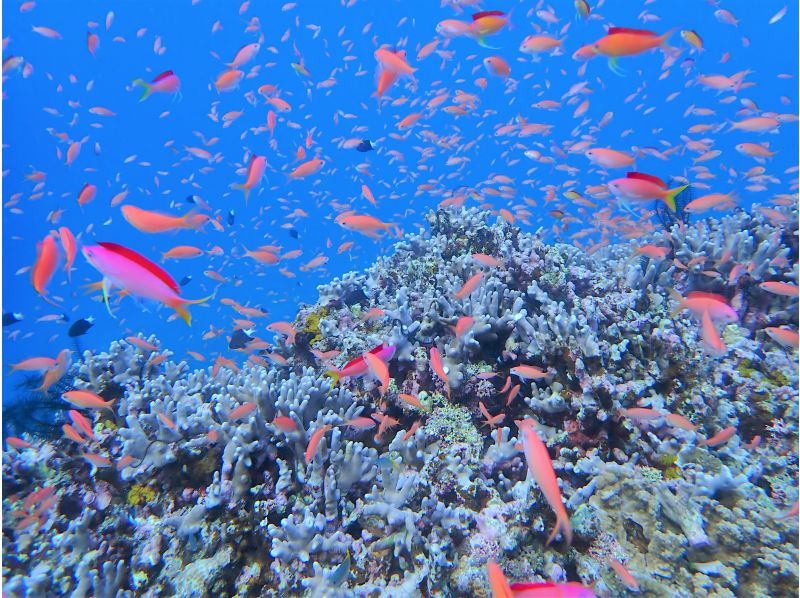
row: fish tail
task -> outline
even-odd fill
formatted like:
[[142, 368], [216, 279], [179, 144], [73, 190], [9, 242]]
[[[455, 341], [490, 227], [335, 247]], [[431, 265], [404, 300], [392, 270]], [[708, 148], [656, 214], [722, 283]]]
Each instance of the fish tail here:
[[214, 297], [216, 293], [203, 298], [194, 300], [187, 300], [179, 297], [175, 300], [167, 304], [172, 308], [181, 316], [181, 318], [185, 321], [187, 325], [191, 326], [191, 315], [189, 311], [188, 306], [207, 302]]
[[618, 64], [618, 57], [614, 56], [609, 58], [608, 62], [608, 66], [611, 71], [615, 74], [619, 76], [625, 76], [625, 72]]
[[565, 542], [569, 546], [572, 541], [572, 530], [570, 521], [566, 511], [556, 514], [556, 522], [554, 527], [546, 542], [546, 546], [549, 546], [559, 532], [563, 534]]
[[491, 46], [487, 44], [483, 36], [478, 36], [477, 39], [478, 44], [482, 47], [489, 49], [500, 49], [497, 47]]
[[659, 44], [662, 48], [667, 49], [671, 48], [667, 45], [667, 41], [674, 33], [678, 28], [674, 26], [665, 33], [659, 37]]
[[115, 317], [110, 307], [109, 300], [109, 292], [111, 285], [107, 278], [104, 277], [101, 283], [101, 287], [103, 296], [103, 300], [109, 314], [113, 317]]
[[244, 193], [244, 197], [246, 205], [247, 205], [249, 194], [250, 188], [243, 184], [234, 184], [230, 187], [236, 190], [240, 190]]
[[676, 212], [676, 205], [675, 200], [676, 196], [682, 192], [690, 186], [688, 184], [680, 186], [668, 191], [666, 195], [664, 196], [663, 201], [672, 212]]
[[335, 386], [340, 383], [341, 376], [341, 372], [334, 369], [329, 370], [325, 371], [323, 375], [330, 377], [332, 380], [332, 385]]
[[140, 97], [139, 102], [141, 102], [145, 100], [149, 97], [152, 92], [152, 86], [141, 79], [137, 79], [133, 81], [133, 84], [143, 87], [144, 91]]

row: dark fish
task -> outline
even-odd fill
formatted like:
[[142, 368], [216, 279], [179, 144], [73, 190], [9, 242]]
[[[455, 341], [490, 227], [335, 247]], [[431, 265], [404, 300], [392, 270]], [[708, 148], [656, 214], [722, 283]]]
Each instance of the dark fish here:
[[292, 238], [297, 239], [299, 238], [299, 234], [297, 230], [293, 228], [292, 228], [290, 229], [289, 230], [289, 234]]
[[23, 320], [24, 318], [23, 314], [19, 312], [3, 312], [3, 327], [7, 326], [12, 325], [19, 322]]
[[85, 335], [93, 325], [94, 319], [91, 315], [90, 317], [80, 319], [74, 322], [70, 327], [68, 331], [68, 336], [73, 338]]
[[364, 138], [358, 146], [356, 146], [357, 151], [364, 153], [374, 150], [370, 140]]
[[184, 286], [188, 284], [192, 281], [192, 279], [191, 275], [188, 275], [183, 278], [182, 278], [180, 282], [180, 286]]
[[254, 340], [253, 337], [249, 336], [243, 329], [238, 329], [233, 332], [229, 345], [229, 349], [239, 349], [243, 348], [250, 342]]
[[194, 195], [191, 194], [186, 197], [186, 201], [189, 203], [194, 204], [196, 203], [195, 195]]
[[234, 210], [230, 210], [228, 214], [228, 216], [227, 221], [229, 226], [233, 226], [235, 221], [235, 214]]

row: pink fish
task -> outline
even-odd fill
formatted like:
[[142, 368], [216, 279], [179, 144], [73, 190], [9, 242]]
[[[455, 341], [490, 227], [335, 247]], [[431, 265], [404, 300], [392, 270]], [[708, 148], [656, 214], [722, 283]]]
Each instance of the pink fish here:
[[251, 158], [248, 168], [246, 181], [242, 184], [236, 184], [232, 185], [232, 188], [244, 191], [245, 202], [247, 203], [250, 190], [259, 185], [263, 176], [267, 163], [266, 157], [253, 155]]
[[390, 377], [387, 365], [382, 359], [375, 354], [368, 352], [363, 355], [365, 361], [371, 374], [379, 381], [381, 385], [380, 392], [381, 396], [385, 393], [390, 381]]
[[235, 56], [233, 61], [226, 65], [231, 69], [236, 69], [252, 60], [260, 50], [260, 43], [250, 43], [242, 47]]
[[695, 316], [702, 317], [705, 312], [709, 312], [711, 319], [721, 321], [725, 323], [732, 323], [738, 321], [739, 318], [737, 313], [729, 304], [726, 298], [717, 294], [695, 291], [689, 292], [686, 298], [681, 297], [674, 289], [669, 291], [673, 298], [679, 302], [679, 307], [672, 311], [674, 316], [684, 309], [689, 309]]
[[13, 448], [17, 450], [21, 450], [26, 448], [30, 448], [34, 445], [18, 437], [10, 436], [5, 439], [7, 444]]
[[492, 598], [597, 598], [593, 590], [576, 582], [559, 583], [547, 582], [525, 582], [509, 584], [507, 579], [501, 568], [493, 561], [488, 561], [487, 566], [487, 574]]
[[291, 418], [287, 416], [280, 415], [275, 417], [271, 423], [279, 429], [285, 433], [293, 432], [297, 430], [297, 425], [295, 421]]
[[125, 290], [135, 296], [153, 300], [166, 305], [175, 310], [187, 324], [191, 325], [191, 316], [187, 308], [189, 305], [207, 302], [211, 297], [195, 300], [188, 300], [179, 296], [179, 286], [166, 271], [143, 256], [130, 249], [114, 243], [101, 242], [96, 245], [83, 247], [82, 252], [89, 263], [103, 275], [102, 287], [104, 300], [109, 313], [112, 313], [108, 300], [109, 290], [114, 286]]
[[168, 93], [175, 94], [179, 93], [180, 87], [180, 80], [172, 70], [167, 70], [159, 75], [149, 84], [141, 79], [134, 80], [133, 84], [143, 87], [144, 91], [139, 100], [141, 102], [147, 99], [153, 93]]
[[[327, 375], [333, 378], [335, 385], [342, 378], [357, 378], [366, 374], [369, 370], [369, 366], [364, 355], [362, 355], [350, 361], [340, 370], [333, 369], [326, 372]], [[385, 363], [391, 360], [395, 351], [395, 346], [384, 343], [370, 350], [368, 353], [374, 355]]]
[[665, 182], [659, 178], [652, 175], [635, 172], [628, 172], [626, 177], [613, 180], [608, 183], [609, 190], [623, 203], [630, 201], [645, 202], [653, 200], [662, 200], [672, 212], [676, 211], [675, 197], [688, 187], [688, 185], [682, 185], [673, 189], [669, 190]]
[[512, 583], [510, 586], [514, 598], [597, 598], [593, 590], [577, 582], [556, 583], [550, 582], [525, 582], [521, 583]]
[[79, 412], [75, 410], [70, 410], [69, 415], [75, 425], [88, 437], [94, 440], [96, 439], [93, 430], [91, 423], [88, 419]]
[[546, 445], [535, 432], [533, 420], [526, 419], [515, 422], [520, 430], [522, 437], [522, 444], [529, 470], [556, 515], [556, 525], [547, 540], [546, 545], [550, 544], [558, 533], [562, 532], [567, 544], [571, 544], [572, 538], [572, 532], [570, 520], [562, 500], [558, 483]]
[[800, 339], [796, 330], [780, 327], [768, 327], [763, 330], [775, 341], [785, 347], [792, 347], [796, 349], [800, 346]]

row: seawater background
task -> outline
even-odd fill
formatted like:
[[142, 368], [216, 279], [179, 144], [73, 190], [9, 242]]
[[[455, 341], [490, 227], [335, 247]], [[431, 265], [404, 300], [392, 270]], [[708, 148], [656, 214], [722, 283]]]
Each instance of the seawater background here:
[[[741, 103], [719, 104], [725, 96], [693, 84], [697, 74], [730, 74], [750, 68], [747, 80], [757, 84], [741, 91], [764, 111], [797, 112], [797, 5], [791, 2], [785, 18], [771, 27], [767, 21], [785, 2], [721, 2], [741, 20], [737, 28], [715, 20], [711, 3], [689, 0], [645, 3], [617, 0], [593, 9], [607, 20], [575, 21], [572, 3], [557, 3], [558, 25], [547, 25], [533, 14], [534, 3], [483, 3], [482, 9], [512, 10], [513, 29], [487, 39], [496, 49], [482, 48], [466, 37], [438, 47], [455, 53], [446, 63], [435, 53], [420, 63], [415, 58], [420, 46], [436, 38], [435, 25], [445, 18], [470, 18], [429, 2], [359, 1], [349, 9], [332, 2], [302, 2], [283, 12], [280, 3], [253, 1], [241, 16], [238, 3], [203, 1], [193, 7], [189, 1], [115, 3], [40, 1], [32, 12], [20, 15], [18, 2], [3, 2], [5, 53], [24, 57], [35, 69], [28, 79], [12, 72], [3, 87], [3, 202], [21, 193], [20, 215], [3, 208], [3, 310], [24, 312], [25, 322], [4, 330], [4, 364], [74, 346], [66, 334], [69, 323], [36, 322], [37, 317], [58, 312], [35, 295], [28, 273], [16, 274], [35, 260], [35, 243], [55, 228], [45, 220], [51, 210], [64, 209], [61, 221], [85, 242], [116, 241], [154, 259], [174, 245], [223, 246], [226, 256], [167, 262], [165, 267], [175, 278], [194, 277], [182, 293], [191, 299], [209, 294], [215, 285], [202, 274], [207, 267], [243, 284], [222, 286], [210, 308], [193, 307], [194, 326], [166, 320], [173, 311], [123, 300], [113, 320], [102, 305], [81, 292], [80, 286], [99, 278], [79, 254], [70, 284], [61, 270], [50, 284], [50, 294], [60, 296], [71, 320], [94, 315], [95, 327], [80, 341], [82, 349], [104, 350], [112, 340], [134, 333], [155, 334], [180, 360], [191, 349], [213, 360], [219, 352], [231, 356], [224, 336], [206, 341], [200, 337], [211, 325], [231, 331], [235, 312], [217, 301], [224, 296], [269, 310], [255, 334], [272, 340], [264, 326], [275, 320], [292, 320], [299, 303], [316, 301], [316, 285], [352, 269], [362, 269], [390, 250], [390, 241], [375, 242], [337, 227], [332, 200], [415, 231], [422, 223], [422, 215], [443, 198], [417, 192], [420, 184], [432, 183], [439, 191], [476, 186], [496, 173], [514, 178], [518, 204], [527, 196], [540, 202], [534, 227], [552, 225], [540, 187], [577, 179], [576, 191], [607, 181], [579, 154], [555, 161], [578, 168], [577, 174], [530, 162], [522, 155], [525, 149], [549, 150], [590, 131], [572, 116], [576, 104], [551, 112], [529, 107], [543, 99], [558, 100], [576, 82], [588, 80], [591, 125], [611, 110], [615, 118], [596, 135], [597, 145], [628, 151], [632, 146], [665, 148], [677, 144], [691, 124], [735, 119]], [[787, 168], [797, 165], [797, 125], [787, 122], [776, 136], [721, 132], [712, 136], [722, 156], [706, 164], [716, 175], [709, 192], [736, 192], [743, 208], [789, 190]], [[706, 46], [688, 77], [678, 65], [690, 53], [677, 32], [670, 41], [685, 53], [662, 80], [662, 52], [620, 60], [626, 77], [613, 76], [602, 57], [593, 60], [581, 78], [571, 52], [603, 35], [605, 23], [664, 31], [671, 27], [695, 29]], [[398, 120], [425, 107], [376, 105], [373, 51], [382, 43], [407, 48], [417, 84], [399, 83], [387, 96], [424, 100], [458, 88], [481, 97], [474, 114], [457, 118], [440, 111], [426, 117], [402, 139], [388, 137]], [[113, 195], [128, 188], [127, 204], [181, 214], [191, 207], [183, 198], [195, 192], [224, 215], [234, 208], [237, 223], [220, 232], [145, 235], [132, 228], [109, 203]], [[256, 76], [244, 79], [237, 91], [218, 94], [211, 84], [225, 67], [211, 52], [230, 62], [239, 48], [258, 39], [243, 31], [252, 17], [259, 17], [264, 40], [259, 55], [243, 70], [262, 65]], [[784, 181], [759, 194], [748, 192], [740, 176], [729, 176], [728, 169], [742, 173], [757, 163], [733, 149], [737, 143], [768, 141], [777, 154], [768, 164], [768, 172]], [[265, 125], [268, 105], [248, 105], [243, 95], [266, 83], [276, 85], [293, 110], [280, 115], [272, 149], [267, 132], [255, 137], [249, 129]], [[299, 274], [294, 280], [240, 256], [244, 249], [272, 243], [304, 251], [301, 259], [280, 264]], [[240, 182], [246, 149], [267, 157], [272, 169], [246, 208], [242, 194], [228, 186]], [[327, 163], [320, 175], [289, 183], [284, 174], [294, 167], [294, 152], [312, 128], [315, 135], [309, 158], [319, 151]], [[139, 89], [128, 89], [134, 78], [150, 79], [170, 68], [182, 79], [182, 99], [157, 94], [139, 104]], [[536, 32], [533, 23], [566, 42], [563, 56], [544, 56], [535, 63], [517, 50], [525, 36]], [[666, 162], [647, 156], [636, 161], [639, 170], [664, 177], [687, 175], [696, 154], [677, 152]], [[419, 136], [423, 129], [476, 142], [468, 151], [441, 149], [418, 167], [419, 149], [433, 146]], [[554, 125], [550, 137], [495, 137], [494, 128], [519, 117]], [[195, 131], [221, 140], [208, 150], [225, 156], [208, 174], [198, 172], [206, 162], [187, 158], [183, 146], [203, 147]], [[510, 93], [502, 81], [486, 74], [481, 60], [493, 54], [507, 59], [517, 86]], [[90, 136], [71, 168], [55, 155], [69, 146], [47, 132], [51, 128], [76, 140]], [[338, 148], [334, 138], [376, 139], [380, 150], [366, 155]], [[48, 173], [43, 198], [28, 200], [34, 184], [23, 177], [34, 169]], [[207, 116], [214, 102], [219, 115], [238, 109], [245, 113], [227, 129]], [[75, 200], [86, 182], [98, 185], [97, 199], [81, 209]], [[87, 23], [94, 20], [101, 42], [95, 58], [86, 49]], [[309, 215], [294, 222], [300, 237], [295, 241], [281, 226], [296, 207]], [[322, 252], [331, 258], [325, 268], [299, 273], [298, 266]], [[313, 79], [300, 78], [292, 69], [294, 43]], [[46, 39], [30, 31], [33, 25], [54, 27], [64, 39]], [[716, 117], [682, 116], [691, 105], [715, 109]], [[12, 398], [19, 374], [4, 377], [4, 402]], [[377, 209], [360, 197], [365, 182], [379, 200]], [[335, 69], [337, 84], [328, 90], [315, 87]], [[111, 119], [89, 114], [94, 105], [117, 112]], [[453, 153], [470, 159], [464, 166], [444, 164]], [[336, 255], [339, 243], [355, 240], [352, 251]], [[644, 10], [661, 18], [646, 24], [637, 18]], [[372, 178], [358, 173], [355, 166], [368, 161]], [[488, 90], [478, 90], [473, 80], [488, 76]], [[162, 56], [153, 52], [156, 35], [167, 50]], [[104, 23], [109, 8], [117, 15], [108, 32]], [[485, 196], [498, 209], [509, 201]], [[24, 331], [11, 342], [6, 335], [19, 327]], [[224, 29], [212, 35], [212, 24], [219, 19]], [[403, 153], [404, 161], [391, 158], [390, 149]], [[726, 65], [719, 62], [725, 52], [732, 54]], [[45, 107], [58, 109], [60, 116], [47, 114]], [[565, 37], [557, 32], [571, 21]], [[308, 25], [320, 26], [317, 38]], [[581, 229], [573, 223], [567, 235]]]

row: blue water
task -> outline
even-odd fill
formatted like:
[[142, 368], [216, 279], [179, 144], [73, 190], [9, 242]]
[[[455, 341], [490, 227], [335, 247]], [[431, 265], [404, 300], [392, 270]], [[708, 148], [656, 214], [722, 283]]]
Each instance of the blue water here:
[[[376, 242], [336, 226], [333, 202], [397, 223], [406, 231], [420, 227], [424, 213], [461, 185], [476, 188], [496, 173], [515, 179], [516, 198], [511, 201], [488, 195], [468, 203], [487, 202], [499, 209], [532, 197], [539, 203], [529, 229], [554, 225], [542, 202], [544, 186], [574, 181], [576, 190], [606, 182], [581, 154], [559, 156], [550, 150], [574, 142], [610, 110], [614, 119], [596, 134], [596, 144], [628, 151], [634, 146], [666, 149], [679, 143], [690, 125], [735, 119], [741, 102], [720, 103], [724, 96], [693, 83], [698, 74], [731, 74], [750, 68], [749, 83], [737, 98], [750, 98], [761, 110], [788, 113], [797, 111], [797, 7], [792, 3], [781, 22], [766, 24], [783, 2], [724, 2], [741, 21], [737, 27], [717, 21], [713, 4], [691, 0], [652, 2], [613, 1], [592, 9], [605, 19], [576, 20], [572, 3], [558, 3], [559, 24], [547, 24], [533, 15], [534, 4], [499, 2], [482, 8], [512, 11], [512, 28], [486, 40], [498, 50], [483, 48], [465, 37], [438, 47], [454, 54], [446, 61], [435, 53], [419, 63], [415, 55], [422, 45], [436, 39], [435, 25], [444, 18], [470, 18], [430, 3], [359, 1], [347, 9], [339, 3], [302, 2], [284, 11], [274, 2], [252, 2], [241, 15], [235, 2], [38, 2], [33, 10], [20, 15], [18, 2], [4, 2], [6, 56], [22, 56], [34, 69], [26, 79], [19, 70], [9, 73], [3, 88], [4, 311], [22, 311], [26, 321], [4, 330], [5, 363], [70, 347], [65, 323], [35, 321], [59, 311], [36, 296], [27, 273], [16, 273], [34, 262], [35, 244], [56, 227], [45, 221], [49, 211], [64, 210], [59, 225], [68, 226], [84, 243], [113, 240], [154, 259], [174, 245], [222, 246], [226, 256], [167, 262], [165, 267], [176, 280], [192, 275], [182, 294], [192, 299], [210, 294], [215, 285], [202, 274], [210, 268], [242, 284], [224, 284], [216, 295], [269, 310], [256, 333], [271, 341], [263, 326], [272, 321], [293, 319], [299, 302], [314, 302], [316, 285], [349, 270], [363, 268], [391, 249], [389, 240]], [[212, 326], [230, 333], [235, 312], [217, 302], [193, 309], [194, 324], [166, 320], [172, 311], [123, 299], [112, 318], [99, 302], [84, 294], [80, 286], [100, 278], [79, 254], [70, 284], [60, 269], [48, 287], [71, 319], [94, 316], [96, 325], [80, 342], [83, 349], [104, 349], [111, 340], [136, 332], [154, 334], [179, 357], [192, 349], [212, 359], [228, 347], [223, 336], [204, 341], [200, 336]], [[582, 78], [572, 52], [602, 35], [608, 23], [664, 31], [671, 27], [692, 28], [701, 34], [706, 50], [698, 55], [675, 33], [670, 43], [684, 52], [667, 74], [660, 69], [665, 56], [659, 50], [620, 61], [628, 76], [612, 75], [602, 57], [590, 61]], [[748, 192], [740, 174], [757, 164], [734, 150], [735, 143], [768, 140], [777, 154], [767, 165], [767, 173], [786, 181], [785, 170], [797, 164], [796, 123], [784, 123], [779, 134], [705, 133], [722, 155], [706, 164], [716, 175], [709, 192], [735, 192], [744, 208], [784, 189], [776, 185], [763, 192]], [[135, 231], [109, 203], [113, 195], [128, 189], [127, 204], [178, 214], [187, 212], [186, 195], [198, 193], [226, 221], [228, 210], [236, 210], [236, 225], [217, 231], [148, 235]], [[402, 106], [376, 105], [374, 49], [381, 44], [407, 49], [417, 82], [402, 80], [386, 95], [410, 100]], [[258, 33], [244, 33], [249, 18], [259, 17], [264, 41], [238, 90], [219, 94], [211, 84], [242, 45], [258, 40]], [[419, 105], [442, 92], [475, 92], [481, 100], [475, 113], [456, 118], [440, 110], [432, 114]], [[238, 173], [248, 150], [267, 157], [271, 167], [247, 207], [241, 193], [228, 187], [245, 179]], [[529, 107], [540, 100], [558, 100], [574, 84], [584, 79], [592, 91], [585, 124], [572, 116], [576, 103], [550, 112]], [[276, 85], [293, 110], [279, 116], [272, 147], [267, 132], [254, 136], [250, 129], [265, 125], [267, 108], [256, 90], [263, 84]], [[665, 162], [649, 156], [638, 159], [637, 169], [664, 177], [691, 176], [693, 153], [678, 150]], [[131, 82], [138, 77], [148, 81], [169, 68], [181, 78], [180, 98], [157, 93], [141, 104]], [[284, 174], [294, 167], [294, 152], [312, 129], [314, 141], [307, 158], [319, 154], [327, 163], [319, 175], [289, 182]], [[521, 40], [539, 29], [564, 41], [563, 56], [542, 55], [536, 64], [518, 51]], [[243, 249], [264, 244], [303, 250], [303, 257], [268, 268], [241, 257]], [[493, 129], [520, 117], [554, 126], [548, 137], [496, 137]], [[502, 55], [511, 66], [514, 89], [486, 73], [481, 61], [488, 55]], [[195, 132], [220, 141], [208, 149], [224, 158], [211, 166], [183, 152], [183, 146], [204, 147]], [[368, 154], [337, 148], [337, 138], [375, 139], [378, 150]], [[87, 140], [71, 168], [63, 162], [68, 145], [48, 130]], [[427, 114], [409, 133], [397, 136], [396, 121], [417, 110]], [[23, 177], [34, 169], [47, 173], [42, 197], [30, 200], [34, 184]], [[208, 117], [213, 105], [219, 115], [240, 109], [244, 113], [228, 129]], [[98, 186], [97, 199], [80, 209], [76, 195], [87, 181]], [[556, 157], [553, 165], [536, 165], [522, 155], [530, 147]], [[454, 137], [452, 149], [441, 148], [419, 136], [424, 131]], [[321, 253], [331, 258], [324, 268], [302, 273], [297, 267]], [[86, 49], [88, 22], [101, 39], [95, 58]], [[31, 31], [32, 25], [57, 28], [64, 39], [50, 40]], [[312, 78], [299, 77], [289, 64], [296, 60], [295, 46]], [[691, 105], [714, 109], [714, 117], [682, 116]], [[376, 208], [360, 197], [365, 182], [379, 200]], [[114, 117], [93, 116], [87, 110], [98, 105], [116, 112]], [[565, 209], [591, 224], [592, 210]], [[316, 84], [334, 75], [336, 86], [318, 90]], [[297, 207], [309, 216], [287, 221], [285, 217]], [[280, 227], [289, 221], [298, 229], [299, 240]], [[339, 256], [336, 248], [347, 240], [356, 245]], [[466, 159], [458, 165], [444, 164], [453, 153]], [[109, 7], [116, 13], [109, 31], [104, 23]], [[696, 64], [685, 72], [678, 64], [690, 56]], [[488, 88], [482, 92], [473, 81], [487, 76]], [[157, 36], [166, 50], [161, 56], [153, 52]], [[298, 275], [290, 280], [277, 271], [283, 266]], [[19, 215], [6, 204], [18, 194]], [[417, 191], [431, 182], [439, 195]], [[246, 92], [255, 92], [256, 107], [243, 99]], [[658, 15], [659, 21], [643, 23], [643, 14]], [[368, 162], [370, 178], [355, 169]], [[18, 377], [4, 377], [5, 390]], [[224, 28], [211, 34], [215, 20]], [[432, 154], [420, 162], [422, 148]], [[569, 234], [585, 225], [571, 224]]]

